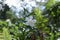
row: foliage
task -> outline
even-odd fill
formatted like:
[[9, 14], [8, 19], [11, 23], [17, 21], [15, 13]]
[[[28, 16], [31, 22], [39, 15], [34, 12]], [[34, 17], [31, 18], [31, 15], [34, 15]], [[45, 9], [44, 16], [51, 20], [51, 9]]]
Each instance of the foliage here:
[[46, 5], [46, 9], [48, 9], [56, 3], [55, 0], [48, 0], [47, 4]]
[[[45, 5], [46, 7], [44, 11], [41, 11], [39, 8], [34, 8], [32, 11], [29, 15], [26, 15], [23, 18], [18, 18], [15, 16], [15, 13], [12, 12], [9, 8], [9, 7], [7, 8], [7, 7], [5, 7], [4, 11], [2, 11], [0, 10], [0, 17], [4, 17], [4, 18], [2, 18], [2, 19], [0, 18], [1, 20], [0, 20], [0, 30], [3, 30], [4, 38], [5, 38], [5, 40], [57, 40], [58, 37], [60, 36], [60, 31], [59, 28], [60, 28], [60, 2], [56, 3], [55, 0], [48, 0], [47, 4]], [[26, 12], [26, 10], [24, 10], [24, 13]], [[10, 19], [8, 21], [5, 20]], [[7, 5], [4, 5], [7, 6]], [[46, 15], [48, 15], [46, 16]], [[5, 16], [7, 16], [5, 17]], [[5, 13], [4, 13], [5, 12]], [[29, 13], [29, 12], [28, 12]], [[3, 13], [3, 14], [2, 14]], [[5, 14], [5, 15], [4, 15]], [[11, 25], [10, 24], [11, 24]], [[10, 26], [9, 26], [10, 25]]]
[[4, 27], [3, 30], [4, 40], [12, 40], [11, 35], [9, 33], [8, 29]]

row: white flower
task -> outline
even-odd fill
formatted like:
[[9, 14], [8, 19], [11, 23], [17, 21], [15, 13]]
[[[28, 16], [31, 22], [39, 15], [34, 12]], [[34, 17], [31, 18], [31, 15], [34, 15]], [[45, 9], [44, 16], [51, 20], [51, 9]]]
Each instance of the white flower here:
[[15, 0], [6, 0], [4, 3], [8, 5], [10, 6], [8, 7], [17, 6], [19, 5], [17, 4], [21, 1], [17, 0], [19, 1]]
[[23, 7], [17, 7], [16, 10], [16, 12], [21, 12], [22, 11], [23, 13], [24, 9]]
[[7, 19], [6, 22], [10, 22], [10, 19]]
[[36, 2], [41, 2], [41, 0], [36, 0]]
[[60, 40], [60, 36], [59, 38], [56, 40]]
[[33, 19], [33, 16], [28, 16], [30, 17], [26, 17], [25, 21], [27, 21], [25, 24], [30, 26], [33, 27], [36, 21], [37, 20]]
[[1, 3], [3, 1], [1, 0], [0, 0]]
[[45, 6], [40, 6], [40, 9], [43, 11], [45, 8]]
[[32, 8], [29, 4], [25, 6], [25, 10], [26, 8], [29, 13], [31, 13], [32, 9]]
[[0, 6], [0, 10], [2, 10], [3, 9], [1, 3]]
[[11, 26], [11, 22], [10, 19], [7, 19], [6, 22], [8, 22], [8, 26]]
[[25, 33], [26, 32], [27, 32], [31, 29], [26, 29]]
[[32, 2], [27, 3], [33, 7], [36, 7], [37, 6], [35, 1], [30, 1]]
[[19, 33], [21, 33], [23, 32], [19, 30]]
[[60, 0], [55, 0], [56, 2], [60, 2]]
[[25, 28], [23, 28], [23, 31], [25, 31]]
[[43, 0], [40, 2], [45, 2], [47, 0]]
[[58, 31], [60, 31], [60, 28], [58, 28]]

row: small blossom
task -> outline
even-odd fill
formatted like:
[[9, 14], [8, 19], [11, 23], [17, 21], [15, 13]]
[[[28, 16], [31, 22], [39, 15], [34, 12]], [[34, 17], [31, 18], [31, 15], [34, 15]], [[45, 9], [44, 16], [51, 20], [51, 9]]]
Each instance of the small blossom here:
[[8, 26], [11, 26], [11, 22], [10, 19], [7, 19], [6, 22], [8, 22]]
[[60, 28], [58, 28], [58, 31], [60, 31]]
[[25, 8], [25, 10], [26, 8], [28, 12], [31, 13], [32, 9], [33, 8], [29, 5], [26, 5]]
[[23, 32], [19, 30], [19, 33], [21, 33]]
[[37, 7], [36, 2], [34, 1], [30, 1], [32, 2], [27, 3], [33, 7]]
[[41, 0], [36, 0], [36, 2], [41, 2]]
[[11, 19], [7, 19], [6, 22], [9, 22], [10, 20]]
[[3, 9], [1, 3], [0, 6], [0, 10], [2, 10]]
[[59, 38], [56, 40], [60, 40], [60, 36]]
[[36, 21], [37, 20], [33, 19], [33, 16], [28, 16], [30, 17], [26, 17], [25, 21], [27, 21], [25, 24], [30, 26], [33, 27]]
[[40, 6], [40, 9], [43, 10], [45, 9], [45, 6]]
[[26, 29], [26, 33], [27, 32], [31, 29]]
[[23, 31], [25, 31], [25, 28], [23, 28]]

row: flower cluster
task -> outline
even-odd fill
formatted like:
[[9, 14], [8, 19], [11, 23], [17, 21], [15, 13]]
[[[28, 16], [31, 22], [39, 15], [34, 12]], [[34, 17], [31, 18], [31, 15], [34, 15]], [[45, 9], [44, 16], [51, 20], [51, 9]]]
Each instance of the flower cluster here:
[[[16, 14], [17, 17], [20, 18], [25, 17], [23, 16], [28, 15], [33, 11], [31, 10], [35, 7], [37, 7], [40, 6], [36, 3], [38, 2], [45, 2], [45, 0], [22, 0], [24, 1], [20, 0], [6, 0], [4, 3], [8, 5]], [[41, 8], [44, 9], [44, 8], [45, 7]], [[28, 11], [25, 11], [26, 10]], [[24, 14], [24, 12], [25, 12], [25, 13]], [[28, 12], [28, 13], [27, 14], [27, 12]], [[19, 14], [20, 14], [20, 15], [19, 16]], [[21, 17], [21, 15], [22, 15], [22, 16]]]
[[32, 7], [36, 7], [37, 6], [35, 1], [31, 0], [23, 0], [25, 1], [17, 0], [7, 0], [4, 2], [8, 5], [10, 6], [8, 7], [13, 7], [14, 9], [14, 6], [16, 10], [14, 11], [18, 10], [16, 11], [19, 12], [23, 10], [24, 10], [24, 8], [30, 11], [28, 12], [31, 12]]

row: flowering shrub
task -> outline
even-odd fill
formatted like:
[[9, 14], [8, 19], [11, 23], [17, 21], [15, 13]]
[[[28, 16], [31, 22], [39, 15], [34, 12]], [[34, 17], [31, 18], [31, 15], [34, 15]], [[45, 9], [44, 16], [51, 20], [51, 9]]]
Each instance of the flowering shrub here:
[[[27, 0], [29, 1], [25, 0], [20, 1], [22, 0], [18, 1], [19, 2], [21, 3], [16, 3], [17, 4], [19, 5], [15, 5], [11, 4], [13, 3], [7, 4], [10, 3], [5, 1], [6, 6], [5, 4], [5, 6], [1, 6], [3, 5], [1, 4], [0, 14], [1, 12], [0, 17], [1, 15], [0, 22], [0, 30], [2, 30], [4, 35], [6, 35], [4, 37], [8, 40], [59, 40], [60, 32], [60, 2], [56, 2], [55, 0], [51, 0], [47, 1], [49, 2], [45, 1], [46, 5], [44, 3], [43, 6], [46, 6], [42, 8], [42, 11], [41, 8], [38, 7], [42, 7], [38, 4], [39, 2], [38, 1], [40, 0], [34, 1], [36, 0]], [[2, 12], [2, 7], [4, 7], [5, 7], [3, 11]], [[42, 3], [44, 2], [43, 0]], [[12, 5], [13, 5], [14, 6], [10, 6]], [[15, 0], [14, 2], [16, 2]]]

